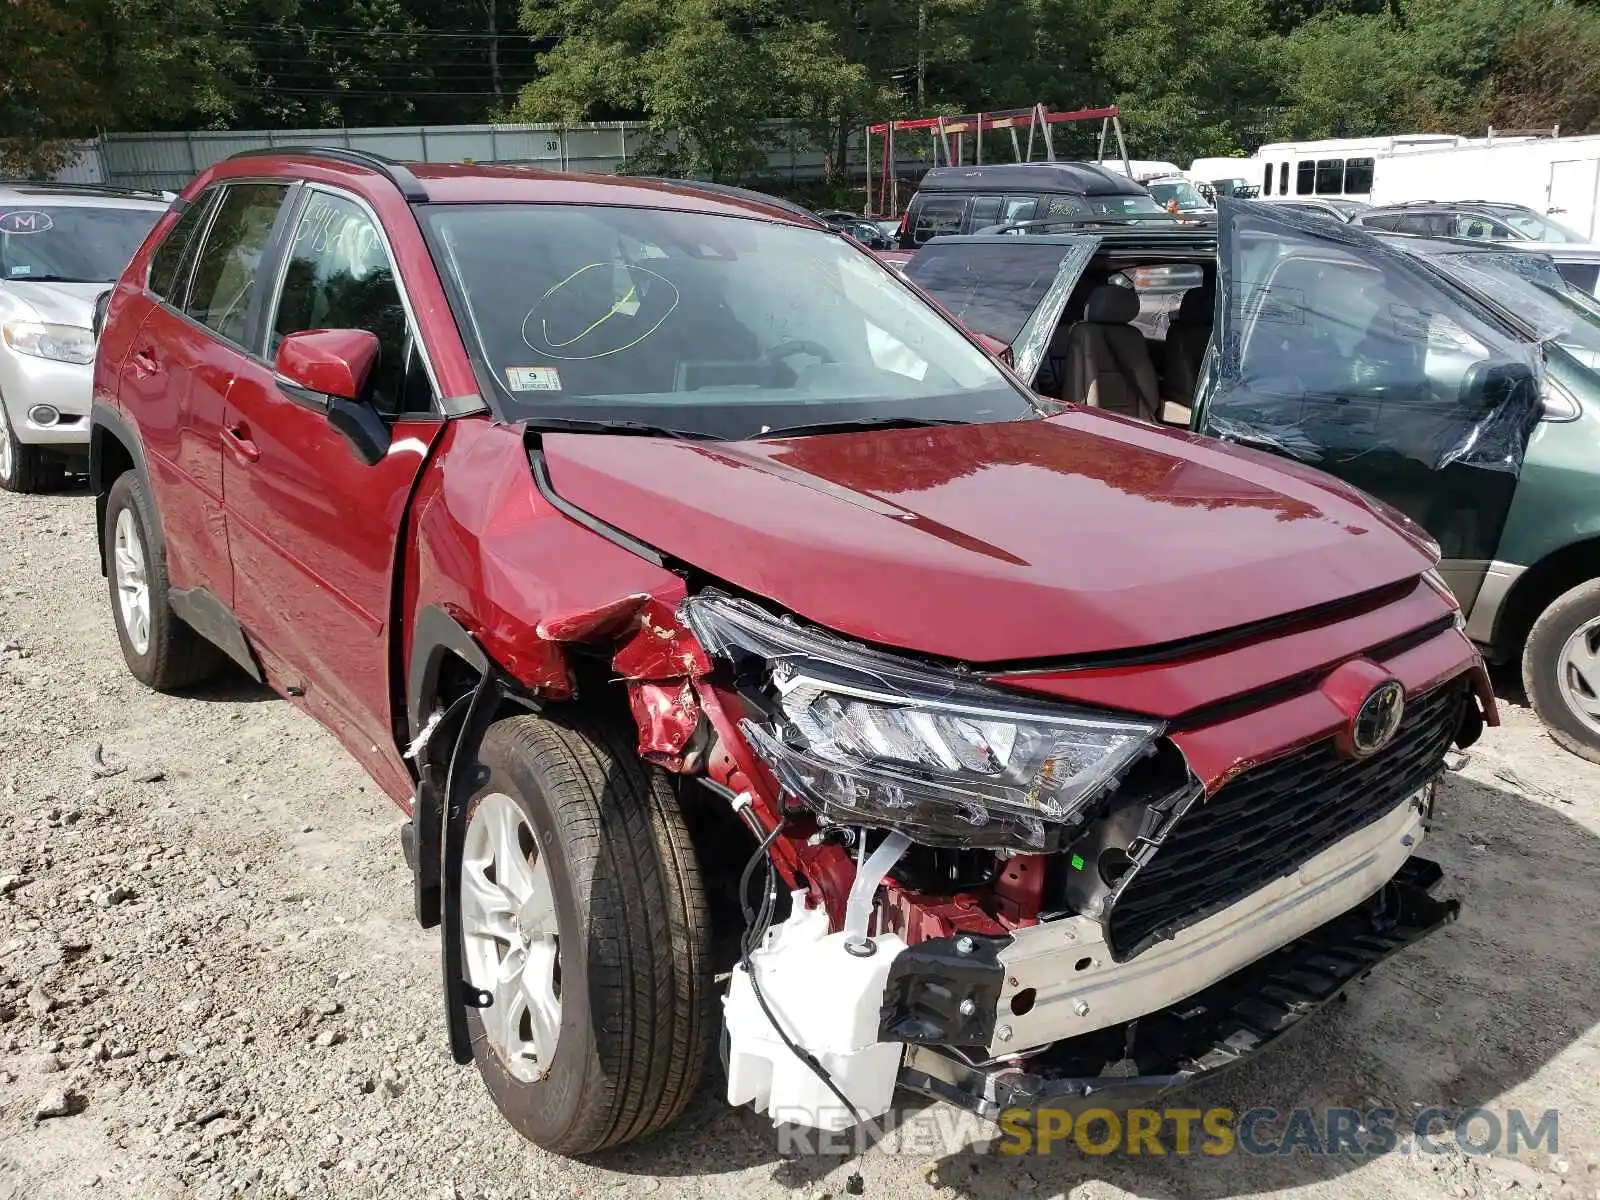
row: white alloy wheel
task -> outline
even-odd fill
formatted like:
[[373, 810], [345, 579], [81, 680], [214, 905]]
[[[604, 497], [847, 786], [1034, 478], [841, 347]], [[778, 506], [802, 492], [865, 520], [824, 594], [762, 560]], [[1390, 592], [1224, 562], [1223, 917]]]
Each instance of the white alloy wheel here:
[[1558, 680], [1565, 699], [1575, 715], [1596, 731], [1600, 731], [1600, 617], [1586, 622], [1571, 634], [1561, 650], [1558, 662]]
[[12, 440], [8, 418], [3, 401], [0, 401], [0, 480], [9, 482], [13, 479], [16, 468], [16, 463], [12, 447]]
[[487, 1041], [514, 1078], [533, 1083], [549, 1074], [561, 1026], [559, 943], [555, 902], [549, 870], [525, 813], [509, 795], [496, 792], [482, 797], [469, 819], [461, 872], [461, 917], [467, 978], [473, 987], [494, 997], [491, 1006], [480, 1011]]
[[113, 545], [113, 567], [121, 618], [129, 642], [136, 654], [143, 655], [148, 653], [150, 641], [150, 593], [147, 568], [147, 556], [138, 524], [131, 507], [125, 507], [117, 514]]

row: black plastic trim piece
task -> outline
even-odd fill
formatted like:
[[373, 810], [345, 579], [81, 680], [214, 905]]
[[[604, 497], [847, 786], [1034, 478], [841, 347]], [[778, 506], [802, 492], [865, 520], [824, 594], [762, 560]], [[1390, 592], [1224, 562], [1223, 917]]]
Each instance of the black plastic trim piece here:
[[465, 628], [444, 609], [436, 605], [427, 605], [418, 612], [414, 627], [411, 654], [409, 659], [407, 702], [409, 738], [414, 739], [420, 734], [437, 691], [439, 673], [447, 657], [454, 656], [463, 660], [480, 679], [490, 673], [491, 665], [487, 654]]
[[176, 615], [203, 637], [223, 651], [257, 683], [266, 683], [265, 675], [249, 644], [242, 627], [233, 611], [206, 587], [169, 590], [168, 601]]
[[346, 147], [304, 146], [278, 146], [244, 150], [230, 156], [230, 160], [255, 157], [310, 157], [366, 167], [382, 175], [396, 186], [408, 203], [427, 203], [430, 197], [421, 181], [402, 163], [378, 154]]
[[587, 512], [563, 498], [556, 491], [549, 477], [547, 464], [541, 448], [529, 446], [528, 454], [535, 484], [542, 497], [564, 515], [617, 545], [659, 567], [666, 566], [666, 559], [659, 551]]
[[[95, 494], [97, 538], [102, 576], [107, 574], [105, 538], [105, 521], [108, 492], [114, 480], [103, 478], [103, 437], [112, 437], [127, 451], [152, 506], [156, 503], [141, 442], [133, 427], [118, 409], [96, 400], [91, 407], [91, 432], [89, 450], [89, 477]], [[156, 528], [147, 532], [151, 539], [153, 553], [165, 557], [164, 533], [158, 519]]]
[[[997, 955], [1012, 942], [1012, 938], [963, 935], [955, 938], [926, 939], [896, 956], [885, 982], [879, 1036], [881, 1041], [975, 1047], [981, 1056], [992, 1039], [1005, 973]], [[970, 1001], [971, 1013], [964, 1012], [961, 1005]]]
[[461, 395], [442, 397], [438, 403], [445, 418], [452, 418], [476, 415], [493, 411], [482, 395], [475, 393]]
[[[1085, 1111], [1090, 1108], [1121, 1109], [1148, 1105], [1160, 1097], [1258, 1055], [1306, 1017], [1327, 1004], [1385, 960], [1455, 920], [1461, 908], [1456, 900], [1435, 900], [1429, 893], [1442, 876], [1438, 865], [1428, 860], [1412, 857], [1376, 896], [1194, 995], [1120, 1026], [1061, 1041], [1017, 1066], [974, 1067], [951, 1059], [937, 1077], [913, 1066], [903, 1070], [900, 1081], [907, 1089], [952, 1102], [992, 1121], [1008, 1109]], [[1131, 1076], [1105, 1075], [1101, 1062], [1131, 1059], [1138, 1073]]]

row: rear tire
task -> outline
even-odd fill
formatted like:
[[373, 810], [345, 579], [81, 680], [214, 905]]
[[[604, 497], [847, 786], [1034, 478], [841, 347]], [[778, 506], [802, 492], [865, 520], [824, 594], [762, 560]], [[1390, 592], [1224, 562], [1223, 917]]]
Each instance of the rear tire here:
[[1532, 706], [1553, 739], [1564, 748], [1592, 762], [1600, 763], [1600, 580], [1591, 580], [1566, 592], [1547, 607], [1534, 624], [1525, 643], [1522, 664], [1524, 686]]
[[0, 399], [0, 489], [21, 494], [36, 493], [57, 488], [63, 484], [65, 472], [61, 463], [48, 457], [40, 447], [23, 444], [18, 440], [5, 408], [4, 401]]
[[141, 682], [158, 691], [172, 691], [212, 677], [223, 667], [224, 654], [175, 615], [168, 601], [169, 586], [164, 556], [149, 534], [160, 527], [138, 473], [129, 470], [116, 480], [107, 497], [104, 537], [110, 603], [118, 637], [128, 669]]
[[[710, 957], [710, 922], [697, 864], [677, 798], [663, 773], [640, 762], [630, 738], [587, 713], [503, 719], [489, 729], [479, 754], [488, 776], [467, 807], [469, 860], [463, 864], [462, 926], [468, 980], [488, 991], [496, 978], [517, 980], [504, 1015], [526, 1005], [531, 1017], [500, 1026], [493, 1009], [469, 1010], [468, 1023], [477, 1067], [498, 1109], [523, 1136], [546, 1150], [572, 1157], [601, 1151], [655, 1133], [678, 1120], [702, 1077], [715, 1025]], [[508, 819], [523, 857], [512, 868], [546, 873], [549, 918], [527, 917], [541, 905], [520, 903], [510, 940], [484, 936], [484, 922], [472, 919], [469, 886], [483, 887], [483, 838], [475, 835], [474, 820]], [[536, 966], [537, 944], [555, 926], [553, 1013], [549, 969]], [[542, 1006], [548, 1058], [529, 1052], [541, 1036], [530, 1014]], [[510, 874], [503, 868], [487, 873], [491, 883]]]

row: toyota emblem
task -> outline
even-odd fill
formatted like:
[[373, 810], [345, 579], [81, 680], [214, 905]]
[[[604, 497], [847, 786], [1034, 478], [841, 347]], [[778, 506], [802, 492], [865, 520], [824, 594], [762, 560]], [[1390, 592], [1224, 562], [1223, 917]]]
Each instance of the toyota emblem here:
[[1400, 726], [1404, 712], [1404, 690], [1398, 682], [1391, 680], [1374, 689], [1366, 698], [1352, 720], [1350, 734], [1350, 744], [1356, 757], [1369, 756], [1383, 749], [1394, 737]]

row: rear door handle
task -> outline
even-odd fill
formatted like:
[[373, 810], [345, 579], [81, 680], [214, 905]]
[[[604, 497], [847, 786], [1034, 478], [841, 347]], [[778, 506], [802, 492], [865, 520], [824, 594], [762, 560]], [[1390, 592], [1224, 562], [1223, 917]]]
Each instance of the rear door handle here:
[[225, 427], [223, 432], [225, 441], [233, 453], [240, 461], [248, 464], [257, 462], [260, 457], [260, 450], [249, 436], [247, 427], [242, 424]]
[[146, 348], [135, 353], [133, 357], [133, 364], [135, 372], [142, 377], [147, 377], [159, 371], [159, 363], [152, 349]]

